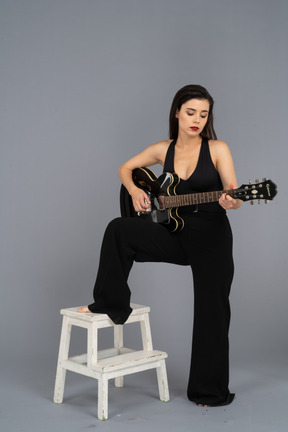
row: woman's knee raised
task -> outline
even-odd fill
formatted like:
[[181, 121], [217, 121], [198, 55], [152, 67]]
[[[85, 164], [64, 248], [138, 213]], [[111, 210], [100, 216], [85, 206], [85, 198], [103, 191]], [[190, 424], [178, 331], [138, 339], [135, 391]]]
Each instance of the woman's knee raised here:
[[110, 232], [117, 232], [123, 225], [123, 219], [122, 217], [118, 217], [113, 219], [108, 223], [106, 230]]

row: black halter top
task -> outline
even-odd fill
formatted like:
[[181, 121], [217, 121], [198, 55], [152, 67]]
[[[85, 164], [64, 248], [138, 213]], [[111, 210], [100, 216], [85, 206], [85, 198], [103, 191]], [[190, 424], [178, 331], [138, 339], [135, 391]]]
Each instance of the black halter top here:
[[[224, 189], [223, 188], [222, 182], [218, 172], [215, 167], [211, 158], [208, 141], [206, 138], [202, 138], [202, 140], [199, 157], [195, 170], [187, 180], [180, 179], [180, 182], [176, 188], [177, 195], [201, 192], [219, 191]], [[176, 140], [173, 140], [169, 145], [166, 156], [163, 171], [174, 173], [174, 157]], [[206, 203], [198, 206], [198, 212], [219, 212], [226, 213], [226, 211], [220, 206], [218, 202], [214, 202], [212, 203]], [[187, 217], [191, 216], [195, 210], [195, 206], [179, 207], [179, 215], [187, 220]]]

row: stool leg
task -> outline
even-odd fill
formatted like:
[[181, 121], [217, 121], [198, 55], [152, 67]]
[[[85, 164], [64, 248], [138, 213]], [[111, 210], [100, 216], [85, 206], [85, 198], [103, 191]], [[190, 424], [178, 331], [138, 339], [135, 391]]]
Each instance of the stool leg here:
[[151, 351], [153, 350], [152, 338], [150, 325], [149, 314], [147, 313], [145, 313], [143, 318], [144, 319], [140, 321], [143, 347], [144, 350]]
[[61, 333], [60, 344], [59, 348], [58, 361], [56, 376], [54, 392], [54, 402], [59, 404], [63, 402], [64, 388], [65, 385], [66, 371], [62, 366], [62, 361], [68, 359], [69, 348], [71, 335], [71, 329], [72, 327], [67, 316], [63, 316], [62, 328]]
[[[120, 353], [119, 349], [123, 347], [123, 325], [115, 325], [114, 328], [114, 347], [118, 349], [118, 354], [120, 354]], [[115, 386], [118, 387], [123, 387], [124, 385], [124, 380], [123, 376], [121, 376], [115, 378]]]
[[98, 330], [97, 323], [93, 323], [87, 330], [87, 367], [92, 370], [92, 365], [96, 363], [97, 363], [98, 357]]
[[98, 380], [98, 419], [101, 420], [107, 420], [108, 418], [108, 379], [102, 375]]
[[156, 368], [157, 372], [157, 376], [159, 392], [160, 400], [164, 402], [168, 402], [170, 400], [167, 376], [166, 365], [165, 360], [160, 360], [160, 366]]

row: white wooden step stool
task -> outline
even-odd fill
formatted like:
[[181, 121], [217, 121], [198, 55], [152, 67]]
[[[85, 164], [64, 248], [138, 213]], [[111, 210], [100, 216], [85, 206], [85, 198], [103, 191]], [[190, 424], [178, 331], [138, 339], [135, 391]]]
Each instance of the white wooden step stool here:
[[[60, 404], [63, 400], [66, 372], [68, 370], [77, 373], [92, 377], [98, 380], [98, 419], [105, 420], [108, 418], [108, 380], [115, 377], [115, 386], [120, 387], [124, 386], [123, 376], [150, 369], [156, 368], [160, 400], [164, 402], [169, 402], [169, 393], [165, 360], [169, 356], [165, 352], [153, 350], [149, 317], [150, 307], [135, 304], [131, 304], [133, 310], [125, 324], [127, 323], [140, 322], [143, 348], [143, 350], [135, 350], [123, 347], [123, 325], [116, 325], [106, 314], [84, 313], [78, 313], [78, 307], [74, 308], [63, 309], [59, 312], [63, 315], [63, 319], [60, 343], [54, 395], [54, 402]], [[69, 358], [69, 350], [71, 331], [73, 325], [87, 329], [87, 353]], [[114, 347], [98, 351], [98, 329], [114, 326]]]

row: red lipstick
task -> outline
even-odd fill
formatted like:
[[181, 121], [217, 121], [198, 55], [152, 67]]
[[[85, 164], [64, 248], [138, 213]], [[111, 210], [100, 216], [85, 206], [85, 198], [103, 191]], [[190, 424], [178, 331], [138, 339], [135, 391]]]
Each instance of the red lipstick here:
[[190, 128], [194, 131], [196, 131], [200, 128], [196, 127], [192, 127]]

